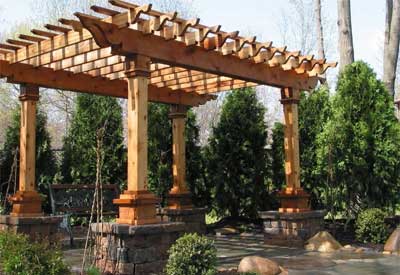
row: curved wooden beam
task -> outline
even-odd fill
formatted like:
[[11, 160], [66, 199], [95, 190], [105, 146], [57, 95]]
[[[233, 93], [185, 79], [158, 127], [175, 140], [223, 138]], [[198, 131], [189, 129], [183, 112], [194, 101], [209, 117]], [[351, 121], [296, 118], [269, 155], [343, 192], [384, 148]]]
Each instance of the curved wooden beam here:
[[[89, 30], [96, 41], [102, 47], [113, 47], [113, 54], [126, 55], [138, 54], [150, 57], [155, 62], [157, 62], [196, 70], [228, 77], [249, 82], [278, 87], [291, 87], [303, 90], [311, 90], [318, 84], [318, 77], [310, 77], [307, 75], [300, 75], [293, 70], [286, 71], [279, 66], [271, 67], [267, 65], [264, 61], [258, 64], [250, 60], [244, 60], [232, 55], [222, 56], [218, 51], [208, 51], [201, 47], [196, 46], [192, 47], [187, 47], [185, 43], [173, 40], [167, 41], [162, 37], [154, 35], [145, 34], [141, 31], [130, 28], [120, 28], [116, 25], [91, 18], [90, 16], [79, 14], [78, 16], [85, 28]], [[225, 39], [235, 39], [238, 33], [230, 33], [223, 37], [218, 42], [222, 43]], [[275, 53], [286, 48], [274, 49]], [[283, 53], [283, 61], [287, 61], [287, 57]], [[267, 56], [269, 60], [272, 56]]]

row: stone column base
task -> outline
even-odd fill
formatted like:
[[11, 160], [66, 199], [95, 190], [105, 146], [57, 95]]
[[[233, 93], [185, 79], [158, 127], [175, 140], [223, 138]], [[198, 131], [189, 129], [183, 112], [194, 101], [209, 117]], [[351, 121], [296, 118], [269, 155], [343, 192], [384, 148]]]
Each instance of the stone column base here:
[[53, 216], [31, 217], [16, 217], [8, 215], [0, 215], [0, 230], [5, 231], [10, 231], [15, 233], [24, 234], [30, 237], [31, 240], [42, 242], [49, 242], [50, 244], [54, 244], [61, 240], [62, 235], [59, 231], [59, 226], [63, 219], [63, 216]]
[[305, 242], [306, 241], [317, 233], [324, 230], [324, 217], [327, 211], [322, 210], [312, 211], [297, 213], [283, 213], [276, 211], [267, 211], [258, 213], [263, 221], [264, 229], [264, 240], [266, 244], [273, 245], [293, 247], [303, 247]]
[[197, 233], [202, 235], [206, 233], [206, 224], [205, 220], [206, 208], [193, 208], [191, 209], [164, 209], [163, 214], [167, 216], [169, 222], [181, 222], [185, 223], [186, 227], [185, 232], [190, 233]]
[[134, 225], [155, 224], [161, 222], [157, 217], [156, 208], [156, 204], [161, 201], [157, 198], [156, 198], [154, 194], [148, 191], [126, 191], [122, 194], [121, 194], [119, 199], [114, 199], [113, 203], [119, 206], [119, 218], [117, 219], [117, 223], [122, 224]]
[[102, 225], [93, 224], [91, 228], [93, 235], [101, 238], [101, 246], [100, 253], [96, 260], [96, 266], [106, 274], [133, 275], [141, 275], [145, 274], [154, 275], [162, 275], [168, 258], [168, 250], [185, 231], [185, 223], [166, 223], [134, 226], [112, 223], [103, 223]]

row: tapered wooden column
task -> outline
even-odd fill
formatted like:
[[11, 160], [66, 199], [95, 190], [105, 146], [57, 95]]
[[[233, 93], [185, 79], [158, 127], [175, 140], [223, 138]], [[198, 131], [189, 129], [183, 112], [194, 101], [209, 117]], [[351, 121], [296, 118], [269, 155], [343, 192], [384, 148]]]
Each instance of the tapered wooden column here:
[[128, 188], [119, 198], [114, 200], [115, 204], [119, 205], [119, 218], [116, 223], [124, 224], [139, 225], [157, 223], [156, 212], [156, 204], [158, 200], [148, 189], [147, 165], [148, 165], [148, 104], [148, 89], [150, 74], [150, 61], [148, 57], [141, 56], [126, 57], [126, 76], [128, 80], [128, 107], [127, 109], [128, 123]]
[[172, 120], [172, 131], [173, 143], [172, 141], [173, 163], [172, 169], [173, 175], [173, 187], [170, 192], [168, 198], [168, 205], [170, 209], [185, 209], [192, 208], [192, 204], [191, 195], [186, 183], [186, 152], [185, 129], [187, 113], [187, 109], [186, 106], [178, 105], [171, 105], [171, 111], [169, 116]]
[[27, 216], [29, 217], [42, 215], [41, 202], [41, 198], [36, 189], [35, 173], [36, 149], [36, 104], [39, 99], [39, 89], [37, 86], [29, 85], [21, 85], [20, 97], [19, 98], [21, 102], [20, 143], [19, 182], [19, 189], [10, 200], [13, 205], [11, 216]]
[[302, 212], [310, 210], [309, 203], [309, 195], [301, 188], [300, 179], [300, 160], [299, 141], [298, 118], [298, 106], [300, 99], [300, 91], [290, 88], [286, 88], [281, 90], [281, 102], [283, 105], [285, 121], [284, 146], [285, 156], [285, 166], [286, 188], [280, 192], [281, 205], [280, 212]]

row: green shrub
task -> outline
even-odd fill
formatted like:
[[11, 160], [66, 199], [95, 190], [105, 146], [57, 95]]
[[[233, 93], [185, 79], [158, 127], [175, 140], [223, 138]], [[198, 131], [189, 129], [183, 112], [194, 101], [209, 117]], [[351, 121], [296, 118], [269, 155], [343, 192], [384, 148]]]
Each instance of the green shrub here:
[[168, 251], [169, 255], [168, 264], [167, 262], [166, 271], [167, 275], [214, 275], [217, 273], [216, 266], [217, 261], [216, 250], [213, 241], [209, 240], [205, 237], [194, 234], [187, 234], [178, 239], [174, 245]]
[[[370, 67], [365, 62], [356, 62], [346, 67], [339, 76], [336, 94], [331, 98], [332, 112], [322, 131], [318, 134], [316, 147], [317, 165], [310, 174], [316, 179], [320, 179], [318, 184], [320, 191], [314, 188], [313, 192], [333, 215], [342, 214], [346, 217], [354, 216], [360, 209], [375, 208], [393, 208], [399, 201], [400, 153], [400, 125], [395, 115], [393, 102], [384, 85]], [[302, 161], [302, 167], [315, 167], [314, 161], [309, 163]]]
[[55, 249], [43, 244], [30, 242], [27, 236], [8, 232], [0, 232], [0, 265], [2, 274], [7, 275], [65, 275], [70, 274], [68, 266], [64, 263], [61, 251]]
[[363, 211], [359, 215], [356, 221], [356, 236], [357, 240], [362, 242], [383, 243], [387, 240], [389, 233], [388, 226], [386, 225], [384, 220], [386, 215], [385, 211], [377, 208], [372, 208]]
[[208, 146], [205, 147], [204, 155], [207, 165], [206, 173], [208, 182], [212, 184], [213, 206], [219, 216], [229, 216], [235, 218], [243, 217], [256, 218], [259, 211], [271, 208], [268, 190], [266, 184], [268, 160], [267, 149], [268, 131], [265, 121], [265, 109], [258, 99], [254, 88], [246, 88], [244, 89], [236, 90], [226, 96], [221, 111], [220, 119], [217, 125], [213, 127]]
[[97, 268], [92, 266], [93, 267], [89, 267], [86, 271], [86, 274], [89, 275], [101, 275], [101, 271]]

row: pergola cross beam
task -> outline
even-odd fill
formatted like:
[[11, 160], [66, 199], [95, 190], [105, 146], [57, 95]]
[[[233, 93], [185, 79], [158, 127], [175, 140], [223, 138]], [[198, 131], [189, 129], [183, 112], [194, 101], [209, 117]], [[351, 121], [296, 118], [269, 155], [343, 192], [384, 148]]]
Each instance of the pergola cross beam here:
[[[0, 60], [0, 78], [7, 78], [8, 82], [30, 84], [48, 88], [65, 90], [77, 92], [94, 94], [104, 96], [110, 96], [122, 98], [127, 98], [128, 87], [126, 80], [111, 80], [104, 78], [94, 77], [84, 74], [74, 74], [70, 72], [60, 71], [55, 71], [49, 68], [35, 68], [34, 66], [26, 64], [10, 64], [9, 62]], [[149, 101], [158, 102], [169, 104], [180, 104], [190, 106], [196, 106], [201, 105], [214, 98], [212, 95], [199, 95], [195, 93], [184, 93], [166, 88], [159, 88], [150, 84], [149, 89]]]

